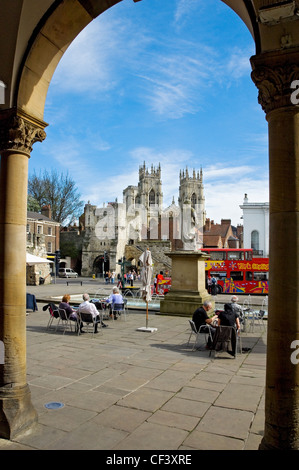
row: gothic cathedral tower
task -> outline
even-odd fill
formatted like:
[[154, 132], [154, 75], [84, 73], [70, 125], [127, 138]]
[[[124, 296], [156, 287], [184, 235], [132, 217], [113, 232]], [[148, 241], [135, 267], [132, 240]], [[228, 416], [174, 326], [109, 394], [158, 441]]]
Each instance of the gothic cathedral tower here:
[[145, 207], [146, 211], [150, 212], [154, 211], [160, 214], [162, 210], [163, 204], [163, 199], [160, 162], [157, 169], [151, 166], [151, 171], [149, 171], [144, 162], [143, 166], [140, 166], [139, 171], [138, 195], [139, 203]]
[[192, 175], [189, 175], [188, 167], [186, 170], [180, 171], [179, 199], [178, 200], [180, 209], [183, 210], [184, 204], [189, 204], [195, 210], [196, 216], [196, 226], [201, 232], [205, 223], [205, 202], [203, 180], [203, 176], [202, 169], [196, 173], [194, 169]]

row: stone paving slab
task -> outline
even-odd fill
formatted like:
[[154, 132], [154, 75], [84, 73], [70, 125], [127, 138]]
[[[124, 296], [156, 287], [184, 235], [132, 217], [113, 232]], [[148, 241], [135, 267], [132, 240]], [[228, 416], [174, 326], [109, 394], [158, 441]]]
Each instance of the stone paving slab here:
[[[0, 439], [0, 450], [22, 450], [26, 449], [57, 450], [89, 449], [96, 450], [140, 450], [144, 449], [169, 450], [257, 450], [262, 437], [263, 432], [266, 335], [259, 332], [242, 335], [243, 346], [253, 348], [249, 353], [238, 355], [236, 359], [222, 353], [216, 358], [210, 357], [207, 350], [192, 350], [192, 344], [188, 345], [189, 325], [186, 318], [149, 314], [150, 324], [159, 330], [155, 333], [142, 333], [136, 329], [144, 323], [145, 312], [130, 311], [126, 321], [107, 321], [108, 328], [103, 329], [103, 334], [78, 336], [70, 332], [47, 330], [48, 314], [42, 310], [43, 302], [38, 302], [38, 311], [27, 314], [27, 370], [33, 405], [38, 413], [38, 422], [32, 429], [10, 441]], [[47, 410], [44, 405], [52, 401], [64, 403], [60, 410]]]

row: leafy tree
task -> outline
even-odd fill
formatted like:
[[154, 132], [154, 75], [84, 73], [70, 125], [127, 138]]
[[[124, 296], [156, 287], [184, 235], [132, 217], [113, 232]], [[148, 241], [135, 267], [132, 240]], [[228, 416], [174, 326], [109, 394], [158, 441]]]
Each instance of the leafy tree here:
[[83, 203], [80, 199], [81, 195], [79, 194], [75, 183], [68, 174], [59, 174], [55, 169], [50, 172], [46, 171], [38, 175], [34, 172], [29, 178], [28, 182], [28, 210], [32, 210], [29, 207], [41, 207], [48, 204], [51, 204], [52, 216], [53, 220], [62, 224], [75, 217], [79, 217], [82, 213], [83, 209]]
[[40, 205], [36, 199], [29, 194], [28, 196], [27, 203], [27, 210], [29, 211], [36, 212], [40, 212], [41, 208]]

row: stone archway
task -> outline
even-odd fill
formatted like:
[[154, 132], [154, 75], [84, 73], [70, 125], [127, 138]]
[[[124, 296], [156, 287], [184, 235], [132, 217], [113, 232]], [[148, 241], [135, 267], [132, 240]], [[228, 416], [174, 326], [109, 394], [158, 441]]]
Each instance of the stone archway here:
[[[0, 364], [0, 436], [10, 438], [31, 425], [36, 419], [36, 414], [31, 405], [30, 394], [26, 381], [25, 266], [25, 239], [28, 162], [33, 143], [46, 139], [44, 130], [47, 125], [43, 120], [44, 106], [51, 77], [65, 50], [84, 27], [100, 14], [123, 0], [48, 0], [48, 11], [39, 2], [35, 2], [34, 21], [30, 19], [29, 6], [21, 0], [17, 5], [8, 0], [3, 0], [0, 8], [5, 14], [1, 16], [1, 31], [5, 35], [5, 21], [11, 12], [19, 15], [20, 25], [15, 18], [15, 36], [11, 36], [5, 52], [5, 69], [9, 102], [8, 108], [0, 104], [0, 144], [1, 156], [0, 189], [1, 200], [0, 211], [0, 341], [4, 340], [5, 352], [5, 365]], [[298, 266], [299, 240], [298, 236], [299, 218], [299, 187], [297, 178], [299, 163], [299, 102], [290, 99], [294, 88], [298, 88], [299, 70], [299, 55], [298, 0], [221, 0], [238, 14], [250, 30], [256, 45], [256, 56], [251, 58], [253, 71], [252, 77], [259, 90], [259, 101], [266, 114], [269, 127], [270, 183], [270, 271], [269, 320], [265, 435], [262, 447], [266, 449], [299, 449], [299, 443], [299, 374], [297, 364], [292, 362], [290, 349], [299, 334], [299, 271]], [[287, 327], [282, 331], [281, 309], [282, 299]], [[31, 34], [23, 37], [25, 22]], [[291, 273], [289, 277], [282, 279], [280, 273]], [[16, 47], [23, 38], [23, 47]], [[282, 228], [287, 224], [289, 228], [287, 232]]]

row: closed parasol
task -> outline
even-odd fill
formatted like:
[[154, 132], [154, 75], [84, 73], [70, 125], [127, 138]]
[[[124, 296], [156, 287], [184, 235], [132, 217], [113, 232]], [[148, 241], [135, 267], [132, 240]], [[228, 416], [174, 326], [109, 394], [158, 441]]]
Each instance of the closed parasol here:
[[139, 259], [142, 263], [141, 278], [142, 287], [141, 288], [141, 298], [145, 301], [146, 305], [146, 328], [140, 328], [137, 330], [144, 331], [156, 331], [156, 329], [148, 328], [148, 302], [152, 300], [151, 293], [151, 284], [153, 271], [152, 264], [152, 258], [150, 250], [147, 248], [144, 252]]

